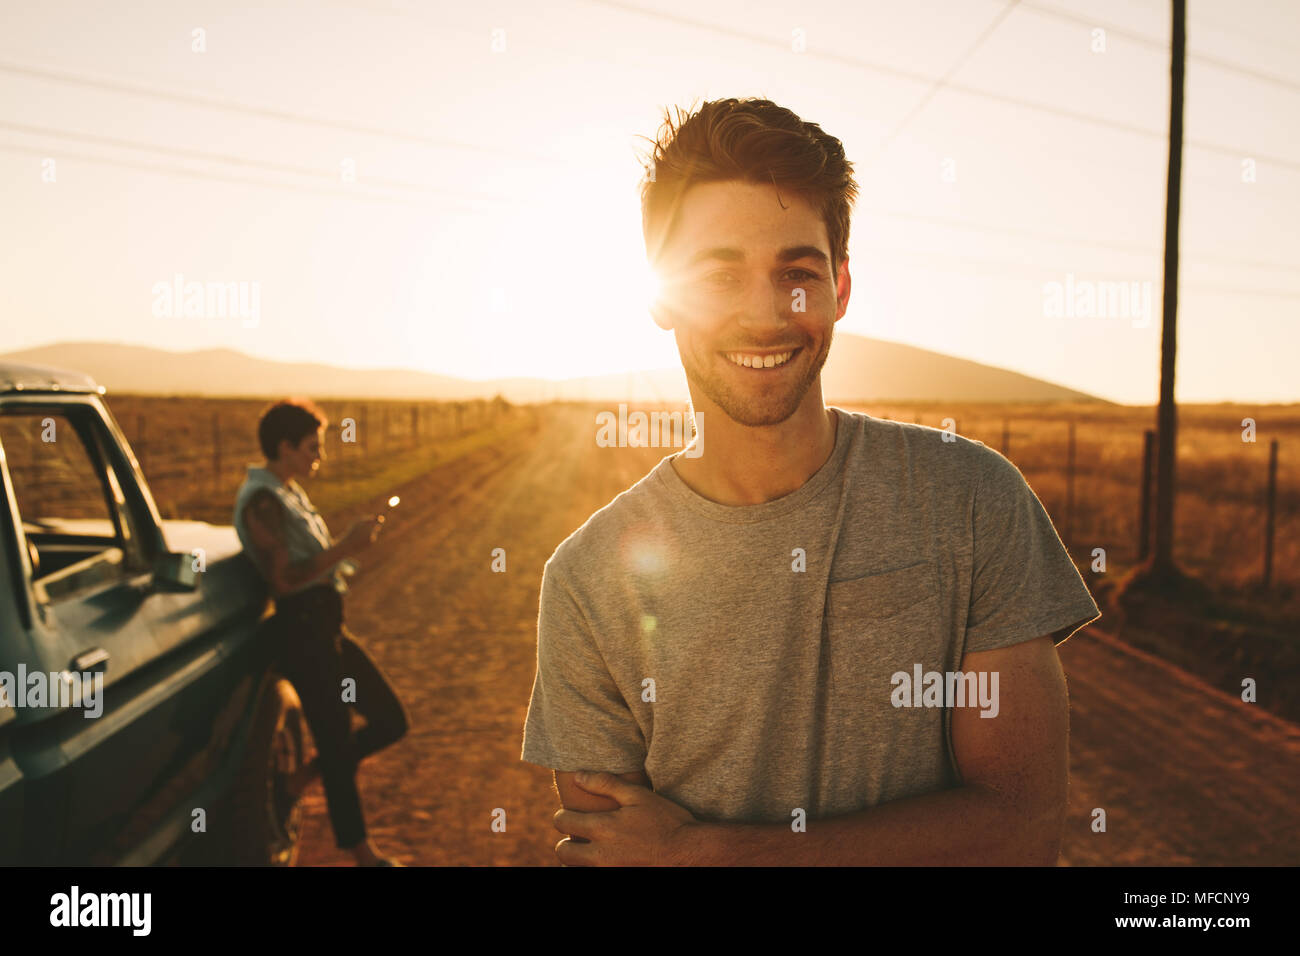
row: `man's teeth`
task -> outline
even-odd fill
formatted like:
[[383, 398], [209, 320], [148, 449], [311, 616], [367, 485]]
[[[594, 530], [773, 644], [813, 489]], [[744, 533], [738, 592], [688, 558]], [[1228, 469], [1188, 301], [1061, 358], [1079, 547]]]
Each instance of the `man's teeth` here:
[[763, 355], [753, 355], [745, 353], [726, 353], [727, 358], [735, 364], [753, 368], [772, 368], [783, 364], [789, 360], [795, 351], [789, 351], [784, 353]]

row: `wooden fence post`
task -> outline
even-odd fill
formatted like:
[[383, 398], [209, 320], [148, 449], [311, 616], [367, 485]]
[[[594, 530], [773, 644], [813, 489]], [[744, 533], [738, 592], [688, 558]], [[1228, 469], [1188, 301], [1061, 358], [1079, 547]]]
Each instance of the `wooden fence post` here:
[[343, 442], [340, 435], [340, 478], [344, 485], [348, 484], [350, 471], [352, 467], [353, 454], [347, 450], [350, 445], [355, 450], [356, 429], [357, 421], [352, 415], [347, 415], [345, 406], [343, 415], [353, 419], [353, 442]]
[[1010, 433], [1008, 420], [1004, 418], [1003, 423], [1001, 447], [1001, 454], [1005, 457], [1009, 457], [1009, 451]]
[[221, 443], [222, 438], [221, 432], [219, 412], [214, 412], [212, 420], [213, 434], [213, 485], [216, 490], [220, 490], [222, 464]]

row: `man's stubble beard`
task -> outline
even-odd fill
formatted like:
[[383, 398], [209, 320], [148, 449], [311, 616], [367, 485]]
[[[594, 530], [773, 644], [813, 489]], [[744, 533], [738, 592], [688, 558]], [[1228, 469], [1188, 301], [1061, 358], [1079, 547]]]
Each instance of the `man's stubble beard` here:
[[[687, 350], [679, 349], [688, 383], [702, 392], [729, 417], [739, 424], [752, 427], [776, 425], [788, 420], [799, 408], [812, 385], [817, 379], [828, 357], [833, 337], [834, 322], [828, 328], [821, 352], [809, 366], [806, 374], [785, 392], [764, 396], [756, 401], [739, 393], [720, 376], [707, 373], [695, 365], [693, 356], [688, 360]], [[801, 347], [807, 351], [807, 344]]]

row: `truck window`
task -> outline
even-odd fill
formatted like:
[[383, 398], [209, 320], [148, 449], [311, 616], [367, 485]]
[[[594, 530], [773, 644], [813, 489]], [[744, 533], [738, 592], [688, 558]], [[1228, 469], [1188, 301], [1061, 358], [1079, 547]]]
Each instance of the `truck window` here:
[[39, 597], [53, 600], [120, 579], [139, 564], [126, 510], [120, 502], [121, 494], [100, 463], [103, 459], [94, 428], [84, 414], [75, 422], [72, 413], [55, 408], [10, 408], [0, 415], [0, 436], [33, 569], [33, 579]]

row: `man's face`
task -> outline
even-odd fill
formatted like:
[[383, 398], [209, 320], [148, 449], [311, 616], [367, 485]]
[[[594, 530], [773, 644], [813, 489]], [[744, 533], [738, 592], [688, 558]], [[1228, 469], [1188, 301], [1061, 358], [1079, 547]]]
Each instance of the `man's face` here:
[[290, 474], [301, 477], [308, 477], [315, 473], [323, 456], [323, 428], [314, 433], [306, 436], [295, 445], [286, 440], [280, 442], [280, 460], [287, 464]]
[[838, 278], [831, 275], [829, 242], [824, 222], [808, 202], [767, 185], [730, 181], [693, 186], [684, 196], [676, 228], [661, 265], [662, 292], [653, 313], [659, 326], [673, 329], [688, 381], [734, 421], [749, 426], [777, 425], [791, 417], [805, 400], [821, 402], [820, 388], [809, 394], [828, 356], [833, 327], [847, 307], [850, 283], [846, 261], [840, 266]]

